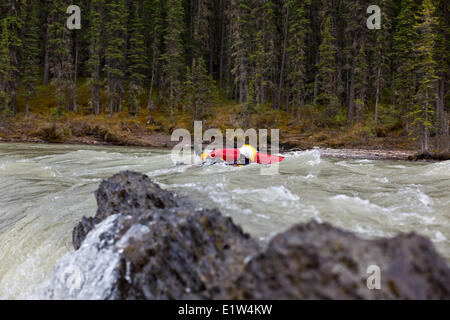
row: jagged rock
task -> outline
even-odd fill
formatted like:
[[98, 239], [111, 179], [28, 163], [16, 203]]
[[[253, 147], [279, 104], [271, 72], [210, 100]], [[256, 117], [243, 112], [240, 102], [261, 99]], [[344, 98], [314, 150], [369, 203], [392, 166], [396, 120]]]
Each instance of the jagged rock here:
[[[241, 274], [250, 255], [258, 252], [258, 245], [228, 218], [223, 216], [218, 210], [196, 210], [190, 205], [181, 205], [171, 193], [161, 189], [146, 176], [131, 172], [123, 172], [102, 183], [96, 194], [99, 207], [96, 215], [93, 219], [84, 218], [75, 228], [73, 234], [76, 251], [67, 255], [58, 263], [52, 284], [46, 289], [46, 296], [50, 298], [91, 299], [212, 299], [222, 293], [224, 283], [230, 283]], [[65, 284], [67, 265], [76, 270], [82, 284], [79, 288], [71, 288], [71, 282]]]
[[75, 226], [72, 232], [72, 242], [75, 249], [79, 249], [81, 245], [87, 234], [94, 228], [96, 223], [100, 222], [100, 220], [98, 220], [94, 217], [87, 218], [83, 216], [81, 221]]
[[156, 210], [150, 211], [138, 219], [139, 223], [149, 226], [150, 231], [138, 239], [134, 238], [124, 247], [121, 262], [122, 269], [119, 283], [120, 293], [116, 298], [125, 299], [212, 299], [222, 293], [223, 284], [232, 282], [243, 270], [247, 259], [258, 250], [257, 245], [238, 227], [234, 224], [230, 218], [226, 218], [217, 210], [203, 210], [193, 213], [187, 212], [183, 209], [178, 208], [169, 210]]
[[162, 209], [177, 206], [176, 200], [173, 194], [160, 188], [157, 184], [151, 182], [150, 178], [145, 175], [128, 171], [126, 171], [115, 175], [109, 179], [101, 183], [99, 188], [95, 193], [98, 207], [96, 215], [90, 218], [83, 217], [81, 222], [73, 229], [73, 244], [76, 250], [79, 248], [87, 233], [98, 223], [102, 221], [108, 216], [120, 213], [126, 213], [127, 215], [140, 214], [142, 210], [158, 208]]
[[[274, 237], [264, 250], [228, 218], [224, 217], [218, 210], [197, 210], [190, 204], [160, 188], [144, 175], [131, 172], [123, 172], [103, 182], [96, 193], [99, 208], [94, 218], [83, 218], [73, 231], [74, 246], [79, 249], [67, 254], [58, 263], [50, 283], [45, 292], [45, 297], [63, 299], [450, 299], [450, 270], [428, 239], [414, 234], [400, 235], [392, 239], [363, 240], [350, 233], [328, 225], [315, 222], [298, 225]], [[366, 283], [371, 274], [367, 273], [368, 267], [374, 265], [379, 266], [381, 273], [381, 290], [369, 290]]]
[[[248, 264], [244, 272], [224, 298], [231, 299], [450, 299], [450, 270], [443, 259], [437, 253], [429, 240], [415, 234], [406, 234], [390, 239], [363, 240], [348, 232], [335, 228], [330, 225], [312, 222], [308, 224], [297, 225], [285, 232], [274, 237], [270, 242], [267, 249], [252, 259]], [[367, 273], [368, 268], [374, 264], [380, 268], [381, 290], [369, 290], [366, 282], [373, 273]]]

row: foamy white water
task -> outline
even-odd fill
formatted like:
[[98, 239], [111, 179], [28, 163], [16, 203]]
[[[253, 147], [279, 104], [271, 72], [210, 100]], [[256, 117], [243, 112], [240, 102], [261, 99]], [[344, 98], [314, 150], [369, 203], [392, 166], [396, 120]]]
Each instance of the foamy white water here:
[[[193, 169], [186, 166], [173, 166], [168, 151], [139, 148], [44, 145], [0, 144], [0, 299], [39, 298], [41, 288], [53, 273], [57, 261], [64, 256], [63, 264], [75, 264], [81, 261], [72, 261], [77, 255], [65, 255], [73, 250], [71, 241], [72, 229], [82, 216], [95, 215], [96, 205], [93, 193], [103, 179], [123, 170], [132, 170], [145, 173], [166, 188], [188, 196], [200, 207], [219, 207], [223, 213], [229, 215], [249, 233], [264, 241], [294, 224], [315, 219], [356, 232], [365, 237], [392, 236], [400, 232], [414, 231], [429, 237], [443, 256], [450, 262], [450, 162], [432, 163], [419, 163], [361, 160], [338, 160], [322, 159], [317, 150], [288, 154], [277, 176], [262, 176], [258, 165], [237, 168], [218, 165]], [[93, 273], [91, 281], [107, 288], [99, 274], [108, 270], [106, 263], [103, 269]], [[94, 254], [86, 248], [78, 257]], [[93, 292], [87, 291], [85, 297]]]

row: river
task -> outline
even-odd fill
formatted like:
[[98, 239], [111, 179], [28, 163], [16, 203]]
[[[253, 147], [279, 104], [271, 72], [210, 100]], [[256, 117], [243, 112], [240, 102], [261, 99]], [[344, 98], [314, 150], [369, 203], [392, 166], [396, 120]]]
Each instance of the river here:
[[187, 166], [173, 166], [169, 151], [127, 147], [53, 145], [0, 144], [0, 299], [23, 299], [39, 297], [39, 289], [50, 275], [57, 260], [73, 248], [71, 240], [72, 230], [83, 215], [92, 217], [96, 210], [94, 192], [102, 180], [122, 170], [132, 170], [145, 173], [164, 188], [189, 196], [198, 207], [219, 207], [223, 213], [232, 217], [244, 230], [262, 241], [267, 241], [275, 234], [288, 228], [294, 224], [314, 219], [353, 231], [363, 237], [393, 236], [400, 232], [415, 231], [430, 238], [440, 253], [450, 262], [450, 162], [430, 163], [419, 163], [372, 160], [337, 160], [321, 158], [318, 150], [290, 153], [281, 165], [277, 175], [261, 175], [259, 166], [255, 165], [239, 168], [216, 165], [192, 169]]

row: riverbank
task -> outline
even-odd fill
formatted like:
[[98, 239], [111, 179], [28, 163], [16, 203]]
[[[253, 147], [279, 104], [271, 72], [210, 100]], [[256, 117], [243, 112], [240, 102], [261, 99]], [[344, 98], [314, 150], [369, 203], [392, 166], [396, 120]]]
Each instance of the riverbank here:
[[91, 136], [73, 137], [56, 141], [36, 136], [29, 137], [29, 136], [0, 137], [0, 143], [18, 143], [41, 144], [57, 144], [80, 145], [118, 146], [142, 147], [159, 148], [169, 148], [177, 144], [171, 141], [169, 135], [155, 132], [151, 134], [134, 138], [129, 140], [120, 140], [112, 141], [110, 137], [106, 136], [105, 137]]
[[[193, 131], [190, 127], [190, 119], [182, 116], [176, 116], [172, 122], [163, 112], [153, 111], [144, 111], [139, 116], [131, 117], [125, 113], [98, 116], [86, 115], [65, 114], [59, 117], [53, 117], [46, 115], [17, 116], [0, 122], [0, 143], [46, 143], [92, 145], [108, 145], [159, 148], [172, 148], [179, 142], [171, 140], [171, 132], [177, 128], [182, 128]], [[323, 157], [337, 158], [381, 160], [422, 160], [426, 161], [445, 160], [450, 160], [450, 154], [420, 155], [416, 152], [417, 148], [416, 143], [400, 132], [393, 131], [377, 132], [378, 128], [373, 132], [358, 124], [349, 127], [333, 128], [307, 128], [300, 122], [296, 122], [284, 117], [278, 125], [280, 129], [280, 151], [285, 152], [318, 148]], [[218, 118], [212, 118], [204, 122], [204, 129], [218, 128], [224, 132], [228, 128], [239, 128], [242, 124], [229, 113], [221, 123]], [[220, 110], [219, 114], [226, 114], [226, 110]]]

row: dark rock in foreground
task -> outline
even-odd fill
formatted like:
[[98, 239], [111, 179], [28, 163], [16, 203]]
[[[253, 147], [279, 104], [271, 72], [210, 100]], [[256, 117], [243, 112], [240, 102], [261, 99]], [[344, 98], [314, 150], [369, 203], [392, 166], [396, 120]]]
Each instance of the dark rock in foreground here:
[[[329, 225], [312, 222], [305, 225], [297, 225], [286, 232], [274, 237], [266, 250], [251, 260], [243, 273], [237, 280], [234, 287], [226, 298], [241, 299], [450, 299], [450, 270], [444, 261], [436, 252], [428, 239], [414, 234], [400, 235], [392, 239], [362, 240], [351, 233], [340, 230]], [[367, 279], [372, 275], [370, 267], [376, 265], [380, 267], [381, 290], [368, 290]]]
[[[74, 245], [78, 250], [63, 257], [56, 267], [55, 274], [46, 292], [48, 298], [89, 299], [450, 299], [450, 270], [428, 239], [414, 234], [400, 235], [392, 239], [363, 240], [350, 233], [325, 224], [313, 222], [296, 226], [274, 237], [264, 250], [228, 218], [224, 217], [218, 210], [197, 210], [191, 205], [182, 204], [173, 194], [160, 188], [144, 175], [130, 172], [123, 172], [103, 182], [97, 192], [98, 210], [95, 218], [84, 218], [75, 228], [73, 233]], [[381, 271], [381, 290], [371, 290], [367, 288], [368, 268], [372, 265], [378, 265]], [[68, 266], [71, 275], [75, 272], [77, 281], [64, 281]]]
[[98, 207], [95, 217], [91, 218], [87, 218], [83, 217], [81, 222], [73, 229], [73, 245], [77, 250], [89, 231], [93, 229], [96, 224], [102, 221], [109, 216], [116, 214], [134, 215], [138, 215], [147, 210], [168, 208], [178, 206], [173, 194], [160, 188], [157, 184], [153, 183], [147, 176], [130, 172], [122, 172], [101, 183], [99, 188], [95, 193], [97, 201]]
[[[149, 226], [150, 232], [146, 233], [139, 238], [133, 238], [124, 246], [122, 254], [122, 269], [119, 275], [119, 294], [114, 298], [127, 299], [211, 299], [221, 293], [223, 283], [228, 283], [243, 271], [245, 259], [257, 250], [257, 245], [238, 227], [228, 218], [223, 217], [218, 210], [204, 210], [197, 212], [192, 212], [177, 208], [169, 210], [157, 210], [145, 213], [142, 217], [136, 219], [137, 223]], [[133, 219], [131, 225], [135, 225]]]
[[[79, 253], [81, 261], [93, 253], [89, 250], [92, 246], [96, 247], [95, 252], [110, 252], [105, 259], [98, 260], [105, 265], [95, 269], [104, 272], [113, 265], [112, 280], [109, 284], [92, 277], [88, 274], [82, 277], [85, 286], [111, 287], [101, 293], [102, 298], [113, 299], [211, 299], [222, 293], [224, 283], [229, 283], [242, 272], [249, 255], [258, 252], [258, 245], [228, 218], [224, 217], [218, 210], [196, 210], [190, 205], [179, 206], [177, 201], [171, 193], [163, 190], [146, 176], [131, 172], [123, 172], [102, 183], [96, 193], [98, 208], [96, 216], [90, 219], [84, 218], [75, 228], [73, 232], [74, 246], [79, 249], [73, 254]], [[89, 232], [95, 225], [106, 219], [113, 219], [111, 225], [96, 238], [83, 240], [91, 235]], [[68, 290], [69, 298], [92, 298], [95, 288], [86, 290], [82, 287], [78, 290]], [[76, 263], [81, 274], [91, 272], [73, 259], [65, 264]], [[106, 258], [111, 262], [105, 263]]]

